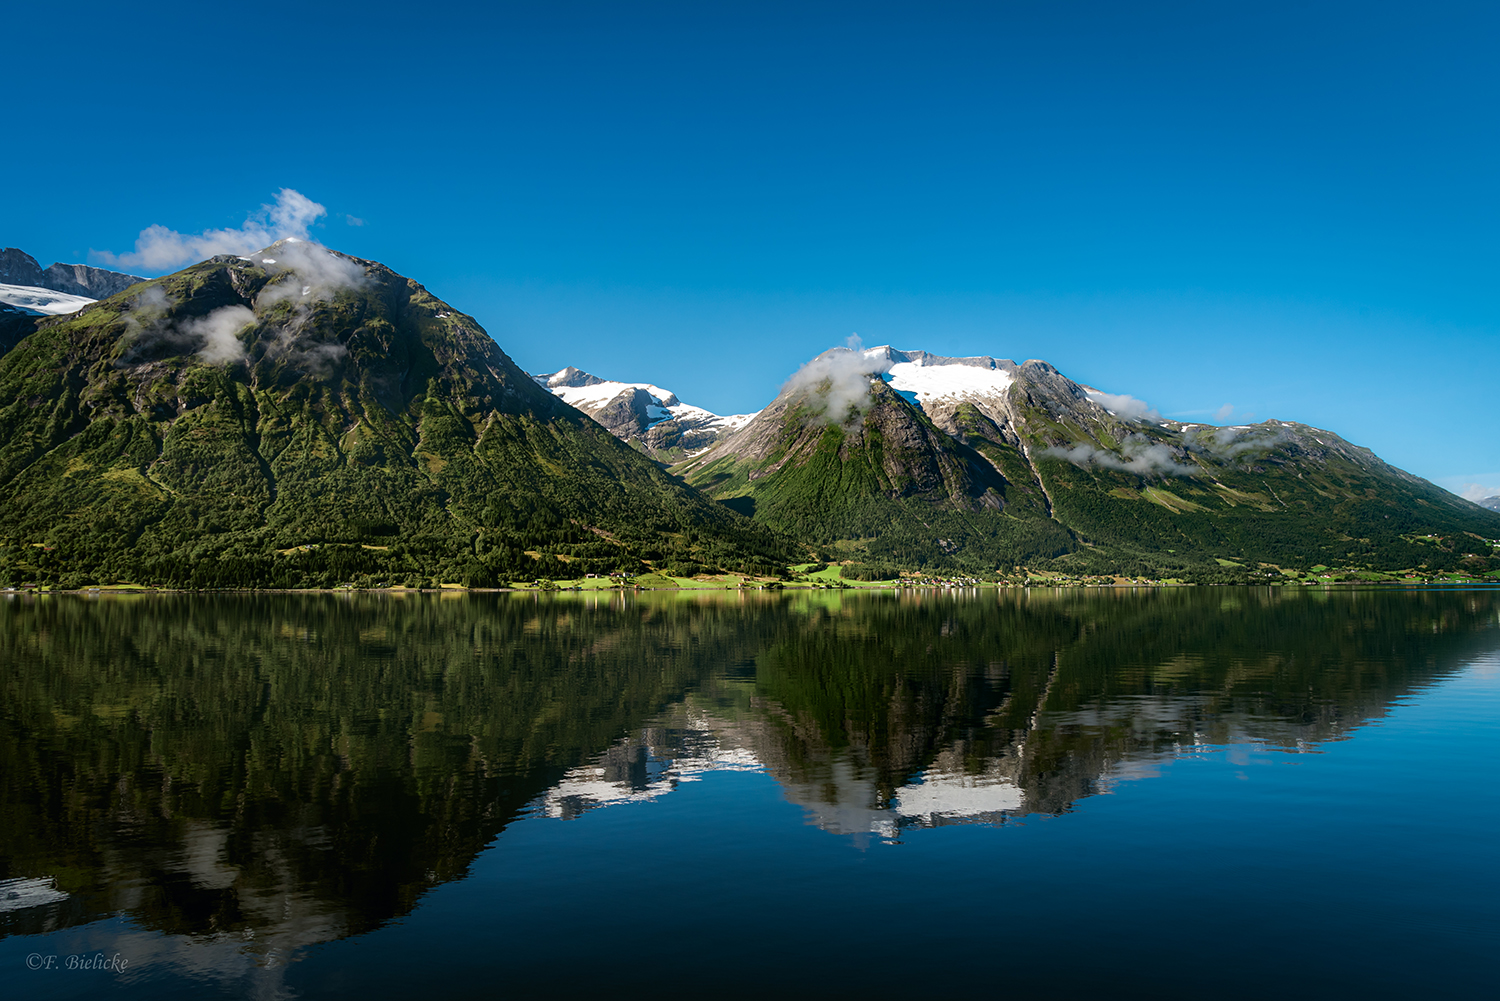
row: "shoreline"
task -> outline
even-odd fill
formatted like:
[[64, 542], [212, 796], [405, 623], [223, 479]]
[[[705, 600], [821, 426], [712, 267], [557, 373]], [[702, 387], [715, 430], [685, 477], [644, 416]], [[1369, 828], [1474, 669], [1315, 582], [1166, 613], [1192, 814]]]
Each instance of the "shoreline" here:
[[1042, 580], [1024, 583], [988, 582], [965, 584], [861, 582], [857, 585], [836, 586], [802, 582], [792, 582], [771, 586], [762, 583], [747, 586], [701, 583], [697, 586], [583, 588], [578, 586], [470, 588], [457, 585], [421, 588], [397, 587], [373, 588], [223, 588], [199, 589], [128, 585], [106, 585], [67, 589], [29, 586], [0, 588], [0, 597], [52, 595], [125, 596], [156, 594], [191, 595], [216, 594], [280, 595], [354, 594], [435, 595], [499, 594], [635, 594], [752, 592], [871, 591], [1068, 590], [1113, 590], [1211, 588], [1435, 588], [1500, 588], [1500, 580], [1435, 580], [1339, 581], [1294, 580], [1247, 583], [1133, 582], [1114, 583], [1086, 582], [1050, 583]]

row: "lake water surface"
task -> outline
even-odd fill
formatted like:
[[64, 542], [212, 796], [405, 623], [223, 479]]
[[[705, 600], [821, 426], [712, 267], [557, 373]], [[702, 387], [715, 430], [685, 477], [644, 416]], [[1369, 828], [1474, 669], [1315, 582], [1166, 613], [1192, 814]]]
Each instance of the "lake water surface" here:
[[603, 595], [268, 595], [0, 598], [0, 978], [6, 997], [710, 997], [1004, 994], [1020, 996], [1293, 998], [1491, 996], [1500, 941], [1500, 590], [1187, 589]]

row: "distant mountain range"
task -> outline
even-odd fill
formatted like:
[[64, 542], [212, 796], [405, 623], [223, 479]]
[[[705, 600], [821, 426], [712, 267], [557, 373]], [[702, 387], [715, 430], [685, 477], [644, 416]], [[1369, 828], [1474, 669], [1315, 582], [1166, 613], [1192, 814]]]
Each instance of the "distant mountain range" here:
[[146, 280], [140, 277], [84, 265], [55, 263], [44, 269], [28, 254], [16, 248], [2, 248], [0, 252], [0, 284], [36, 287], [95, 300], [112, 296]]
[[1044, 362], [945, 357], [889, 348], [829, 351], [808, 363], [760, 413], [720, 418], [651, 383], [613, 382], [573, 368], [534, 377], [521, 372], [476, 322], [384, 266], [289, 239], [250, 256], [221, 256], [159, 279], [137, 283], [65, 315], [11, 314], [14, 345], [0, 362], [0, 581], [116, 582], [208, 587], [469, 584], [618, 573], [783, 575], [791, 564], [839, 562], [846, 577], [889, 579], [902, 570], [1245, 582], [1279, 580], [1283, 573], [1500, 572], [1500, 516], [1400, 470], [1331, 432], [1281, 420], [1224, 428], [1162, 419], [1137, 401], [1074, 382]]
[[722, 417], [701, 408], [682, 403], [671, 391], [647, 383], [626, 383], [603, 380], [571, 366], [554, 373], [533, 376], [538, 384], [600, 423], [614, 435], [656, 459], [673, 462], [708, 447], [749, 422], [753, 414]]

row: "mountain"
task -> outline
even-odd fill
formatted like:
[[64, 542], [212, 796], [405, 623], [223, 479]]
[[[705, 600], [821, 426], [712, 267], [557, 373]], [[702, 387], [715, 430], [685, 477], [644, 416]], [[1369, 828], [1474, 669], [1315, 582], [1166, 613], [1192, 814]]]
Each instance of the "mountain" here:
[[1490, 510], [1500, 512], [1500, 495], [1496, 495], [1480, 499], [1475, 502], [1480, 506]]
[[669, 462], [677, 461], [705, 448], [748, 423], [755, 415], [719, 416], [701, 408], [682, 403], [671, 391], [647, 383], [624, 383], [605, 380], [570, 366], [554, 373], [533, 376], [538, 384], [594, 419], [617, 437], [656, 459]]
[[740, 432], [673, 468], [689, 482], [759, 521], [820, 543], [826, 552], [891, 564], [992, 568], [1021, 563], [1083, 573], [1135, 576], [1176, 574], [1204, 580], [1273, 578], [1280, 567], [1483, 569], [1490, 547], [1465, 537], [1500, 538], [1500, 518], [1386, 462], [1330, 432], [1282, 420], [1225, 428], [1163, 420], [1137, 401], [1073, 382], [1045, 362], [943, 357], [882, 347], [860, 352], [837, 349], [816, 358]]
[[90, 299], [108, 298], [146, 280], [140, 277], [84, 265], [55, 263], [44, 269], [28, 254], [16, 248], [2, 248], [0, 252], [0, 283], [42, 288]]
[[0, 363], [0, 577], [67, 584], [116, 581], [201, 586], [321, 586], [446, 581], [483, 585], [510, 578], [566, 577], [660, 564], [774, 573], [790, 554], [779, 537], [684, 486], [521, 372], [476, 322], [382, 265], [288, 239], [250, 257], [222, 256], [131, 288], [70, 315], [43, 319]]

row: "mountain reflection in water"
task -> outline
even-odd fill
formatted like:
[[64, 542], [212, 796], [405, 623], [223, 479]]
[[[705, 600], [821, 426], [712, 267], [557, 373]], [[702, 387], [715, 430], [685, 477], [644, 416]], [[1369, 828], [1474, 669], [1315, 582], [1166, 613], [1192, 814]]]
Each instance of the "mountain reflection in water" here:
[[1495, 647], [1500, 593], [1180, 589], [1131, 591], [613, 595], [268, 595], [3, 598], [0, 602], [0, 777], [0, 934], [38, 935], [124, 913], [139, 950], [191, 970], [277, 965], [313, 944], [361, 934], [410, 912], [430, 888], [459, 878], [507, 826], [525, 817], [573, 819], [592, 809], [655, 800], [717, 771], [764, 771], [815, 825], [836, 835], [897, 843], [917, 829], [1057, 814], [1169, 759], [1238, 744], [1302, 753], [1347, 736], [1406, 696]]

